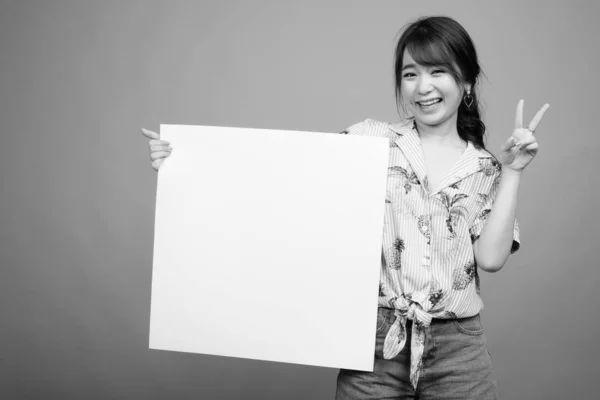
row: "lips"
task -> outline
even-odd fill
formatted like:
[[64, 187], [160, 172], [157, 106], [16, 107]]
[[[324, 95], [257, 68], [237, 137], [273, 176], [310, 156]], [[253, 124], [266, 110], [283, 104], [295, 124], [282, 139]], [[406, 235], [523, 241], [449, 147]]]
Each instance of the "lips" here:
[[436, 99], [431, 99], [419, 102], [416, 103], [420, 105], [421, 106], [430, 106], [434, 104], [436, 104], [442, 101], [442, 99], [440, 98], [434, 98]]

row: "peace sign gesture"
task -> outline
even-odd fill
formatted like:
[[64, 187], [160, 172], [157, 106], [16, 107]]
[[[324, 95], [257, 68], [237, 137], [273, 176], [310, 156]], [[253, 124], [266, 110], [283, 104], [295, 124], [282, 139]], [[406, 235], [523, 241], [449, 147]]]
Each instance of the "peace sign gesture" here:
[[550, 104], [545, 104], [536, 114], [527, 128], [523, 128], [523, 108], [524, 100], [521, 99], [518, 103], [516, 113], [515, 124], [515, 128], [511, 136], [501, 147], [500, 160], [503, 165], [516, 171], [520, 172], [528, 165], [538, 152], [538, 144], [533, 134], [548, 108]]

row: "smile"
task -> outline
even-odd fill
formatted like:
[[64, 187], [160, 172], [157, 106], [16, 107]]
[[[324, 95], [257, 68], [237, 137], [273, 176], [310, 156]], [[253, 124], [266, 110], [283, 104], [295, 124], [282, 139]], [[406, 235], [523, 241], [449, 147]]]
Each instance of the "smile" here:
[[436, 104], [442, 101], [442, 99], [440, 98], [435, 98], [437, 99], [433, 99], [421, 102], [416, 102], [421, 106], [430, 106], [434, 104]]

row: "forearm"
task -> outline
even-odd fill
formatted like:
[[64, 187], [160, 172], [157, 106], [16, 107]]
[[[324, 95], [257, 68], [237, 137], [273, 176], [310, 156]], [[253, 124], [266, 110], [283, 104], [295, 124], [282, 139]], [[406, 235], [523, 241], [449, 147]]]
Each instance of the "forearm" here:
[[474, 243], [474, 249], [475, 259], [478, 265], [484, 270], [490, 272], [495, 272], [502, 268], [508, 259], [512, 245], [518, 193], [521, 177], [521, 173], [508, 168], [503, 168], [493, 206], [483, 227], [480, 236]]

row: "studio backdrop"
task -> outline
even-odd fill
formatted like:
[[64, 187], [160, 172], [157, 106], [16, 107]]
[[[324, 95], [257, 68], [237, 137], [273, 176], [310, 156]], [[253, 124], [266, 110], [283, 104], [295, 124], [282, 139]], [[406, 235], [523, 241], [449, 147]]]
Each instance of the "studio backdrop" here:
[[[480, 86], [488, 149], [495, 154], [512, 132], [517, 101], [524, 98], [526, 122], [545, 103], [552, 105], [536, 132], [541, 151], [523, 176], [517, 212], [523, 245], [498, 274], [480, 273], [484, 308], [482, 319], [502, 399], [592, 399], [597, 393], [599, 275], [598, 255], [598, 181], [600, 141], [598, 126], [599, 4], [591, 1], [228, 1], [3, 1], [0, 9], [0, 399], [332, 399], [335, 392], [336, 369], [148, 349], [154, 220], [157, 175], [150, 165], [147, 139], [140, 134], [141, 127], [157, 131], [161, 123], [337, 133], [366, 118], [394, 122], [399, 120], [394, 97], [393, 53], [400, 28], [420, 16], [446, 15], [457, 19], [473, 37], [485, 75]], [[222, 319], [234, 325], [242, 309], [223, 309]], [[335, 309], [330, 309], [330, 329], [344, 329]], [[282, 335], [289, 326], [273, 325], [272, 335]]]

